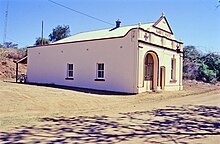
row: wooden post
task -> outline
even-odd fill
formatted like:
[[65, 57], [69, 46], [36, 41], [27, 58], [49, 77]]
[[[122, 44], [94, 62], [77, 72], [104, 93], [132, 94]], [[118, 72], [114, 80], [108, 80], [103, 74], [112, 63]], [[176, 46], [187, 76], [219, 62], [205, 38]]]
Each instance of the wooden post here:
[[18, 80], [18, 63], [16, 61], [16, 84]]

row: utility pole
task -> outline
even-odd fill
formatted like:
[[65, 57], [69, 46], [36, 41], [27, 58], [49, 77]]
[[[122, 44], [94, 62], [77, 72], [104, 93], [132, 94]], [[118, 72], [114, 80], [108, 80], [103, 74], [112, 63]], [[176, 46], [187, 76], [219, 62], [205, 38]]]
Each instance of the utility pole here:
[[4, 29], [3, 42], [3, 46], [6, 41], [7, 31], [7, 26], [8, 12], [9, 0], [7, 0], [6, 4], [5, 17]]
[[41, 39], [41, 45], [43, 45], [43, 19], [42, 21], [42, 26]]

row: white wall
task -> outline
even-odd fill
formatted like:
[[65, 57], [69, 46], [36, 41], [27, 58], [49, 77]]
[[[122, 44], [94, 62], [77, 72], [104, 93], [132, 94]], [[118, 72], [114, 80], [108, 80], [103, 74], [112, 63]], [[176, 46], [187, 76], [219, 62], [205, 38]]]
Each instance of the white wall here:
[[[180, 88], [179, 84], [180, 82], [180, 77], [179, 72], [181, 71], [179, 63], [180, 63], [179, 54], [176, 54], [178, 53], [167, 50], [165, 50], [161, 48], [155, 46], [149, 45], [142, 45], [143, 48], [139, 48], [139, 80], [138, 84], [139, 88], [139, 92], [143, 92], [146, 91], [146, 85], [142, 85], [144, 84], [144, 61], [146, 52], [151, 51], [153, 51], [158, 55], [159, 59], [159, 79], [158, 79], [160, 83], [160, 68], [161, 66], [165, 66], [165, 86], [164, 90], [168, 90], [170, 91], [175, 90], [179, 90]], [[176, 60], [176, 80], [178, 81], [174, 82], [176, 83], [170, 82], [171, 78], [171, 60], [173, 57], [174, 56]]]
[[[137, 38], [131, 38], [132, 33], [136, 32], [135, 30], [131, 30], [124, 38], [117, 38], [105, 40], [101, 40], [86, 42], [82, 42], [38, 47], [28, 48], [28, 63], [27, 76], [29, 82], [40, 83], [49, 83], [61, 85], [75, 86], [78, 87], [105, 90], [122, 92], [133, 93], [137, 93], [137, 79], [136, 66], [137, 42]], [[105, 81], [93, 81], [96, 77], [96, 63], [105, 63]], [[67, 67], [67, 63], [74, 63], [74, 80], [65, 80], [66, 76]]]
[[[141, 30], [133, 29], [123, 38], [115, 38], [104, 40], [100, 40], [65, 44], [53, 45], [29, 48], [28, 51], [28, 65], [27, 74], [29, 82], [40, 83], [46, 83], [62, 85], [74, 86], [78, 87], [121, 92], [134, 93], [146, 92], [146, 84], [144, 84], [144, 60], [146, 52], [150, 50], [156, 52], [159, 58], [159, 71], [158, 76], [160, 77], [160, 67], [165, 65], [165, 86], [164, 90], [178, 90], [182, 89], [182, 68], [180, 56], [176, 51], [172, 51], [173, 47], [171, 42], [167, 41], [165, 46], [170, 48], [170, 50], [165, 49], [161, 46], [157, 46], [145, 43], [138, 43], [138, 39], [145, 41], [143, 37], [145, 33]], [[96, 63], [105, 63], [105, 81], [95, 81], [96, 77]], [[65, 80], [67, 71], [67, 63], [74, 63], [74, 80]], [[174, 56], [176, 60], [176, 82], [174, 83], [170, 82], [171, 78], [171, 60]], [[153, 41], [147, 41], [148, 43], [161, 44], [161, 39], [156, 35], [150, 39]], [[160, 78], [157, 80], [160, 82]]]
[[[139, 69], [138, 72], [138, 93], [145, 92], [147, 88], [146, 86], [146, 82], [144, 80], [144, 66], [145, 54], [149, 51], [153, 51], [158, 55], [159, 61], [159, 70], [158, 68], [159, 73], [158, 74], [159, 78], [158, 80], [160, 85], [160, 67], [163, 66], [165, 67], [165, 85], [164, 90], [171, 91], [178, 90], [182, 90], [182, 62], [180, 58], [180, 54], [179, 54], [175, 51], [171, 51], [175, 49], [173, 48], [172, 47], [172, 43], [169, 41], [168, 40], [164, 46], [168, 47], [166, 49], [162, 47], [161, 38], [159, 36], [155, 36], [154, 34], [154, 37], [151, 42], [148, 39], [147, 43], [139, 43], [138, 60]], [[174, 57], [176, 60], [176, 82], [171, 82], [171, 59]], [[139, 32], [139, 39], [143, 41], [145, 41], [143, 38], [143, 36], [145, 32], [141, 30]], [[161, 46], [151, 45], [150, 43], [154, 44], [161, 45]], [[160, 89], [158, 86], [158, 90]]]

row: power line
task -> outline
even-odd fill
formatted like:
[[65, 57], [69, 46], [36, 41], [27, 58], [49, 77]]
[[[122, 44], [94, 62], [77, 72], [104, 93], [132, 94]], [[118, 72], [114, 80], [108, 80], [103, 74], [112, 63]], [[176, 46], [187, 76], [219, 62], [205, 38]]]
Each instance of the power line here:
[[77, 13], [88, 17], [96, 20], [110, 25], [115, 25], [113, 24], [100, 19], [93, 16], [91, 16], [85, 13], [78, 11], [66, 6], [59, 3], [55, 2], [51, 0], [47, 0], [52, 3], [53, 3], [62, 7], [70, 10]]

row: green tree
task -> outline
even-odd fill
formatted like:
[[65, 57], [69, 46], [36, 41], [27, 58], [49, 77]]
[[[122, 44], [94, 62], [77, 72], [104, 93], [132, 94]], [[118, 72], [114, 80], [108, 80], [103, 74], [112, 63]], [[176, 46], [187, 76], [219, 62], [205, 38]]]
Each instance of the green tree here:
[[183, 67], [183, 78], [188, 79], [192, 79], [201, 80], [205, 82], [210, 82], [214, 83], [215, 82], [220, 81], [220, 55], [217, 53], [211, 53], [204, 55], [200, 52], [197, 50], [195, 46], [187, 46], [183, 48], [183, 56], [184, 60]]
[[214, 70], [210, 70], [208, 66], [209, 65], [207, 65], [203, 63], [199, 68], [199, 73], [200, 73], [199, 77], [202, 81], [207, 82], [216, 82], [217, 80], [216, 76], [216, 72]]
[[11, 42], [5, 42], [3, 45], [4, 48], [17, 48], [18, 46], [18, 44], [15, 44]]
[[53, 42], [60, 40], [69, 36], [70, 36], [70, 29], [68, 25], [62, 25], [64, 26], [58, 25], [57, 27], [53, 29], [53, 31], [49, 36], [49, 40]]
[[[50, 43], [50, 40], [48, 39], [39, 37], [38, 39], [37, 37], [35, 44], [34, 45], [36, 46], [45, 45]], [[42, 43], [43, 40], [43, 45]]]
[[197, 63], [201, 62], [200, 58], [202, 57], [202, 53], [201, 52], [197, 50], [195, 46], [185, 46], [183, 49], [183, 57], [185, 61], [183, 62], [193, 62]]
[[207, 65], [207, 69], [210, 70], [212, 70], [215, 76], [213, 79], [216, 79], [211, 81], [218, 81], [216, 80], [220, 81], [220, 56], [219, 54], [211, 53], [209, 54], [208, 54], [202, 57], [203, 64]]

